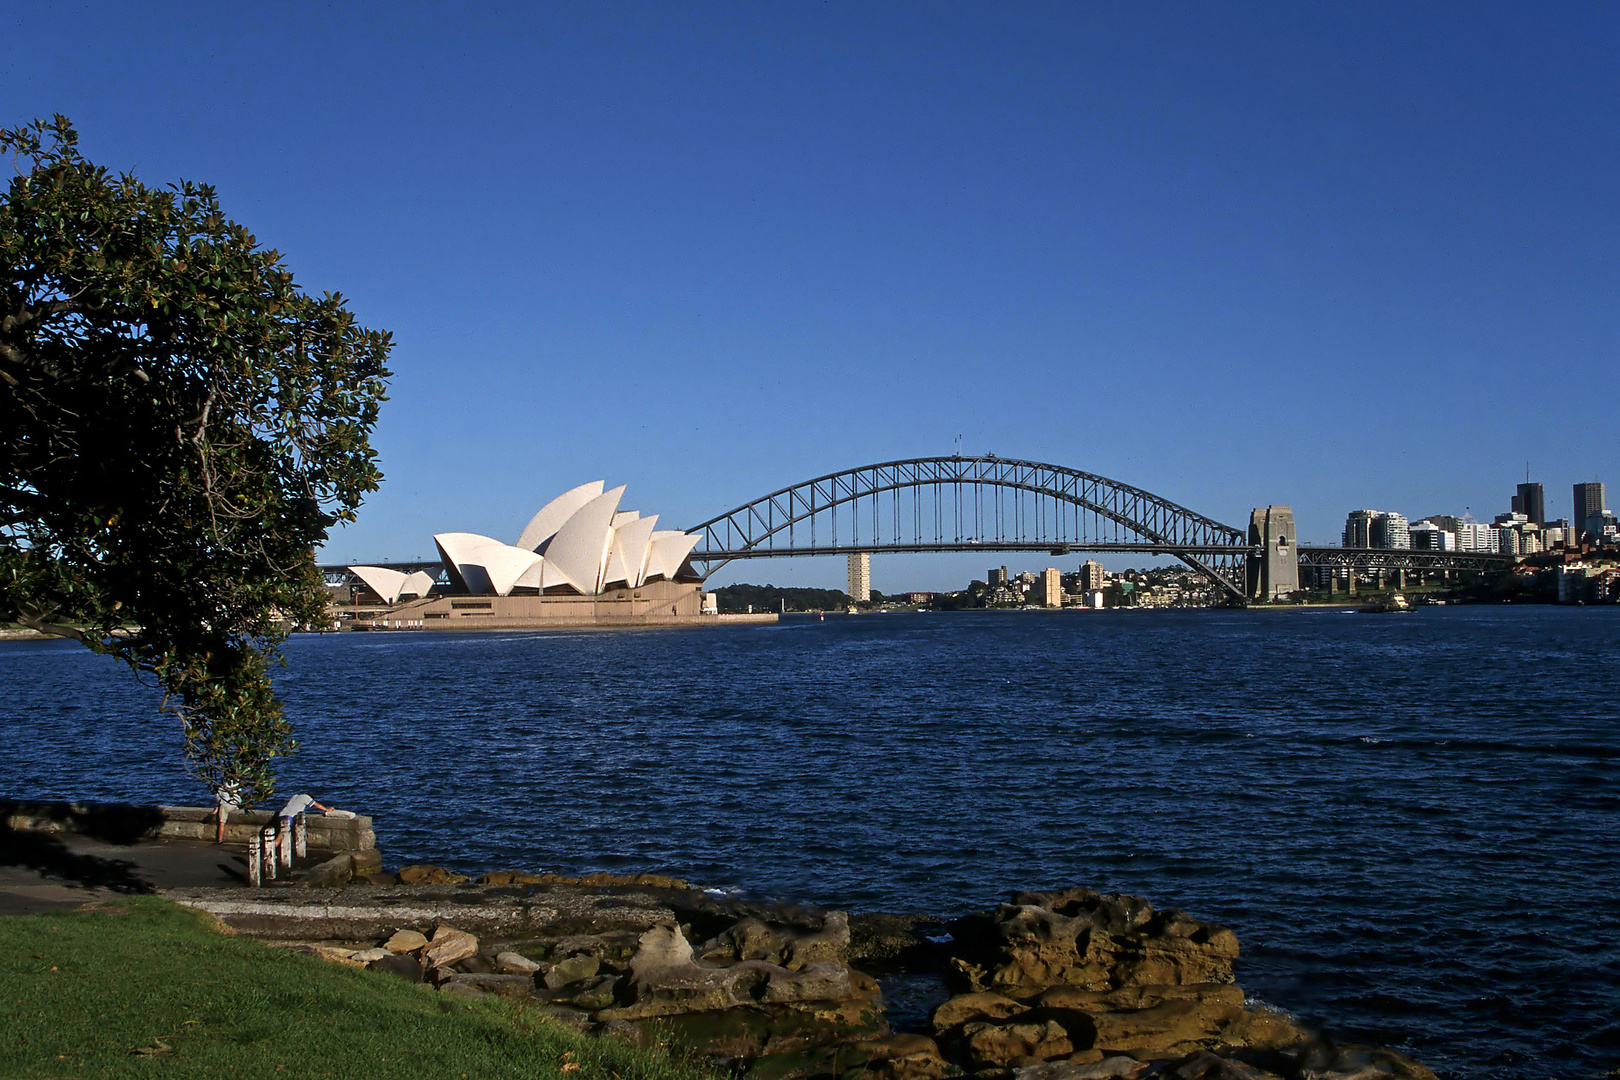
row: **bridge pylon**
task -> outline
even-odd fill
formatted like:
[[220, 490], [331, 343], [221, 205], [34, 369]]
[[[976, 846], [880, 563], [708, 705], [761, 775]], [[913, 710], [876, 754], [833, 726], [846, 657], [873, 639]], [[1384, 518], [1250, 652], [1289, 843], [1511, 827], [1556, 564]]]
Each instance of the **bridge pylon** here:
[[1247, 594], [1249, 599], [1269, 602], [1285, 598], [1299, 589], [1299, 575], [1296, 527], [1291, 507], [1283, 504], [1252, 509], [1248, 539], [1251, 546], [1260, 550], [1246, 557]]

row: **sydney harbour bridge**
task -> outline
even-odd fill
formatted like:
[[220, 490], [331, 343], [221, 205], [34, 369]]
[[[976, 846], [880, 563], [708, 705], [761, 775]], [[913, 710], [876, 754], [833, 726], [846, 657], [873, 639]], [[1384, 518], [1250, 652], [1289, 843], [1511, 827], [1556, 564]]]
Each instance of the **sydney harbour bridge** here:
[[[1295, 543], [1291, 512], [1285, 507], [1258, 508], [1245, 529], [1225, 524], [1155, 494], [1106, 477], [1059, 465], [986, 455], [923, 457], [859, 466], [785, 486], [685, 530], [702, 535], [688, 560], [701, 578], [736, 560], [866, 553], [987, 552], [1041, 552], [1053, 555], [1117, 553], [1175, 557], [1215, 585], [1220, 594], [1235, 602], [1274, 595], [1277, 581], [1325, 580], [1332, 575], [1427, 573], [1437, 571], [1502, 571], [1513, 565], [1514, 557], [1495, 553], [1302, 546]], [[438, 563], [388, 563], [392, 568], [437, 570]], [[347, 572], [342, 567], [325, 567], [330, 579]]]

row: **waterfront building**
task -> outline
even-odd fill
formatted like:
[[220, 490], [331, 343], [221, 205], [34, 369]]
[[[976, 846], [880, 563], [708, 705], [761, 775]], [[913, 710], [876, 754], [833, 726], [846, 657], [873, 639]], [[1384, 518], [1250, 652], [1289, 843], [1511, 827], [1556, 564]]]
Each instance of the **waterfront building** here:
[[1371, 548], [1398, 550], [1410, 550], [1411, 544], [1408, 520], [1402, 514], [1391, 512], [1382, 512], [1373, 520], [1371, 527]]
[[871, 554], [867, 552], [856, 552], [848, 555], [847, 590], [853, 602], [859, 604], [869, 603], [871, 599]]
[[1496, 526], [1469, 520], [1462, 520], [1457, 523], [1455, 531], [1456, 541], [1456, 550], [1460, 552], [1497, 552], [1500, 546]]
[[1008, 585], [1009, 579], [1008, 567], [1004, 565], [998, 568], [991, 568], [989, 572], [988, 581], [988, 585], [992, 588]]
[[1368, 509], [1354, 510], [1348, 515], [1343, 535], [1343, 548], [1373, 548], [1372, 535], [1373, 524], [1380, 515], [1379, 511]]
[[1043, 602], [1046, 607], [1058, 608], [1062, 606], [1063, 594], [1060, 571], [1054, 567], [1047, 567], [1042, 573]]
[[1426, 519], [1410, 525], [1409, 532], [1412, 550], [1417, 551], [1445, 552], [1457, 550], [1457, 538], [1455, 533], [1442, 527], [1434, 521]]
[[1088, 593], [1100, 590], [1104, 587], [1106, 576], [1104, 568], [1100, 563], [1093, 560], [1087, 560], [1079, 569], [1079, 591]]
[[1573, 525], [1583, 534], [1577, 539], [1584, 539], [1588, 528], [1589, 519], [1602, 516], [1607, 510], [1604, 483], [1595, 481], [1578, 483], [1573, 486]]

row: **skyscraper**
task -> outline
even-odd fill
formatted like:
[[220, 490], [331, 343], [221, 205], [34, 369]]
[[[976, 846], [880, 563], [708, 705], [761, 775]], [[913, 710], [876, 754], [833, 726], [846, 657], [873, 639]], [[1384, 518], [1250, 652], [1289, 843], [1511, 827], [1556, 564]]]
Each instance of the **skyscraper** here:
[[1594, 517], [1601, 518], [1607, 509], [1604, 483], [1595, 481], [1575, 484], [1573, 488], [1573, 527], [1578, 535], [1584, 536], [1588, 529], [1588, 519]]
[[1517, 492], [1512, 501], [1512, 511], [1523, 514], [1538, 527], [1545, 526], [1546, 520], [1543, 484], [1526, 482], [1518, 485]]

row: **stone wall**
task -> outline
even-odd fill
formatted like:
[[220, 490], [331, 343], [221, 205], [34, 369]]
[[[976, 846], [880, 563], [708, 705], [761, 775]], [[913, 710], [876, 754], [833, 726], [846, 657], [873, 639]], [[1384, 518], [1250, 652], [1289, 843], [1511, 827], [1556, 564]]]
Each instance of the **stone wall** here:
[[[29, 802], [0, 800], [0, 829], [13, 832], [80, 834], [119, 843], [161, 839], [215, 840], [214, 808], [77, 802]], [[307, 843], [311, 851], [341, 853], [376, 849], [371, 816], [342, 818], [313, 813], [306, 815]], [[273, 811], [233, 811], [228, 818], [225, 837], [227, 843], [244, 844], [263, 826], [272, 822]]]

